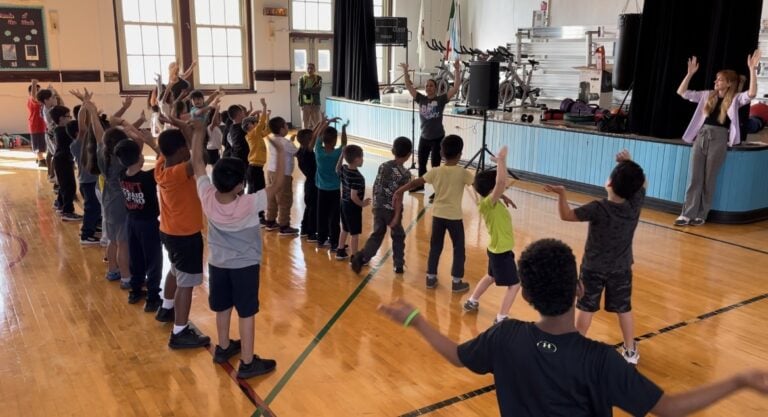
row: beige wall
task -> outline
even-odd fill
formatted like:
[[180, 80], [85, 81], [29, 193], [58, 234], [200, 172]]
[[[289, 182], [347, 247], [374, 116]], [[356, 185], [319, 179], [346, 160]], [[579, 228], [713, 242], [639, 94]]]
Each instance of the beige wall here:
[[[4, 4], [41, 5], [45, 8], [48, 33], [49, 65], [51, 70], [85, 70], [118, 71], [118, 66], [113, 7], [113, 0], [79, 0], [9, 1]], [[261, 70], [289, 70], [288, 34], [289, 22], [287, 17], [269, 17], [261, 15], [263, 7], [288, 7], [289, 0], [252, 0], [254, 61], [252, 69]], [[0, 113], [0, 132], [27, 133], [25, 102], [28, 82], [20, 83], [0, 83], [0, 106], [4, 111]], [[236, 103], [247, 104], [249, 100], [257, 101], [261, 97], [266, 97], [274, 115], [281, 115], [290, 121], [289, 81], [254, 83], [258, 94], [226, 96], [222, 102], [223, 107]], [[120, 107], [119, 86], [118, 82], [95, 82], [91, 83], [55, 83], [54, 87], [64, 95], [65, 103], [71, 108], [77, 100], [65, 93], [71, 89], [85, 87], [95, 92], [94, 98], [100, 107], [108, 113]], [[127, 114], [128, 119], [135, 118], [144, 107], [145, 100], [137, 98]], [[53, 10], [57, 11], [59, 19], [58, 30], [52, 29], [48, 13]]]

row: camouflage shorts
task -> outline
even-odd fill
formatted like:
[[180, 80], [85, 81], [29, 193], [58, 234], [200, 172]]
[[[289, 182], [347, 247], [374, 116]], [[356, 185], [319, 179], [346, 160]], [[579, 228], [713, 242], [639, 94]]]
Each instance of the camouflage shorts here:
[[595, 312], [599, 310], [601, 297], [604, 289], [605, 295], [604, 309], [609, 312], [618, 313], [625, 313], [631, 311], [632, 273], [631, 269], [621, 271], [607, 272], [600, 272], [588, 270], [582, 268], [580, 272], [580, 279], [584, 287], [584, 295], [577, 301], [577, 309], [587, 312]]

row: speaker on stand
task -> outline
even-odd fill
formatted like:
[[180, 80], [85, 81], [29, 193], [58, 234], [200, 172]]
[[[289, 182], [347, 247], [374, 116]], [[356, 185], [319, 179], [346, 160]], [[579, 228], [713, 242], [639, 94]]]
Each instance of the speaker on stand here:
[[[465, 168], [469, 166], [477, 159], [477, 172], [485, 171], [485, 154], [496, 157], [487, 147], [486, 137], [487, 111], [497, 109], [499, 102], [499, 62], [493, 61], [474, 61], [470, 63], [470, 87], [467, 102], [468, 107], [481, 111], [483, 116], [482, 139], [482, 146], [465, 165]], [[515, 179], [519, 179], [509, 168], [507, 173]]]

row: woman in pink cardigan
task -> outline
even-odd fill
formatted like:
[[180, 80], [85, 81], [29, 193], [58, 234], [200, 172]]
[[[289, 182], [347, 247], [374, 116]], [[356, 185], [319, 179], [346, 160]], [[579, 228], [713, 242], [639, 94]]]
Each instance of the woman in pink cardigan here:
[[738, 107], [748, 104], [756, 95], [757, 90], [756, 71], [761, 55], [760, 49], [756, 49], [747, 59], [750, 75], [749, 91], [739, 92], [739, 76], [734, 70], [721, 70], [717, 74], [713, 90], [697, 91], [688, 91], [688, 84], [699, 67], [696, 56], [692, 57], [688, 60], [687, 73], [676, 93], [689, 101], [699, 103], [690, 123], [683, 136], [683, 140], [692, 144], [689, 181], [681, 215], [674, 222], [675, 226], [703, 225], [711, 208], [718, 173], [726, 157], [727, 148], [740, 143]]

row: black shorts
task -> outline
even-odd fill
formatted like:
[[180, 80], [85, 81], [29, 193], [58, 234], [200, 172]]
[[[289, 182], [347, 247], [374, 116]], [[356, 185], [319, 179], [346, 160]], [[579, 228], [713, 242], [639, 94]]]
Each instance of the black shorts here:
[[517, 271], [514, 252], [510, 251], [498, 254], [488, 251], [488, 275], [494, 278], [495, 284], [498, 286], [512, 286], [520, 283]]
[[46, 144], [46, 137], [45, 133], [32, 133], [30, 134], [32, 149], [35, 152], [46, 152], [47, 147]]
[[341, 214], [342, 230], [352, 235], [358, 235], [362, 233], [362, 207], [351, 201], [341, 201]]
[[202, 234], [199, 232], [193, 235], [185, 236], [180, 236], [168, 235], [161, 232], [160, 234], [161, 240], [167, 250], [170, 262], [175, 270], [194, 275], [203, 273], [203, 251], [204, 251]]
[[577, 301], [577, 309], [587, 312], [595, 312], [599, 310], [602, 293], [605, 289], [605, 296], [604, 309], [609, 312], [618, 313], [631, 312], [632, 273], [631, 269], [606, 273], [593, 271], [582, 268], [580, 272], [580, 278], [584, 287], [584, 295]]
[[259, 310], [259, 286], [260, 280], [259, 276], [260, 268], [259, 264], [237, 269], [220, 268], [209, 264], [209, 305], [212, 311], [221, 312], [234, 306], [240, 318], [246, 318], [255, 315]]

